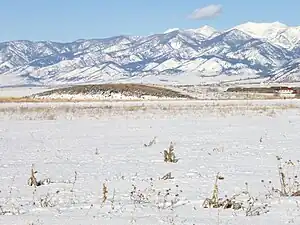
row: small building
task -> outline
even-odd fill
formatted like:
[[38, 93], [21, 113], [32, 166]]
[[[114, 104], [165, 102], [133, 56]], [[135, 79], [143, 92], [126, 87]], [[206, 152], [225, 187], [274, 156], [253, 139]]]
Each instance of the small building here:
[[294, 88], [288, 87], [280, 87], [280, 89], [275, 92], [279, 94], [279, 96], [283, 97], [287, 97], [292, 98], [290, 97], [295, 97], [296, 93], [296, 90], [292, 89]]

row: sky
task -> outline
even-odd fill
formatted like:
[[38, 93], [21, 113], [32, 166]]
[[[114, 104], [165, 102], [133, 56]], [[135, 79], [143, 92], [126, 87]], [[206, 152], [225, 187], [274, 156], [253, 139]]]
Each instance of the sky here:
[[0, 42], [14, 40], [29, 40], [36, 41], [43, 40], [67, 42], [74, 41], [78, 39], [101, 38], [119, 35], [149, 35], [155, 33], [161, 33], [170, 28], [198, 28], [204, 25], [208, 25], [220, 30], [225, 30], [237, 25], [250, 21], [255, 22], [273, 22], [277, 21], [292, 26], [300, 26], [300, 0], [290, 0], [286, 1], [280, 0], [218, 0], [214, 1], [204, 0], [87, 0], [0, 0], [0, 23], [1, 27], [0, 38]]

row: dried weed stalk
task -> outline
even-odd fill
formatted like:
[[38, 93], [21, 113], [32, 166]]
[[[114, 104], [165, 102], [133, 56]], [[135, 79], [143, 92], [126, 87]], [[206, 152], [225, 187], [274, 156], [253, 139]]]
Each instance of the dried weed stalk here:
[[219, 198], [219, 192], [218, 181], [220, 180], [224, 180], [224, 177], [220, 176], [219, 173], [217, 173], [213, 189], [212, 197], [210, 198], [206, 198], [203, 203], [202, 206], [205, 208], [220, 208], [227, 209], [231, 208], [232, 209], [237, 210], [242, 208], [242, 203], [236, 200], [236, 197], [240, 195], [234, 195], [230, 198], [223, 199]]
[[39, 201], [40, 207], [45, 208], [50, 207], [54, 207], [58, 204], [57, 203], [54, 199], [54, 196], [60, 193], [58, 192], [60, 191], [56, 191], [55, 193], [51, 195], [52, 194], [48, 193], [43, 197], [41, 197]]
[[171, 172], [168, 173], [164, 175], [164, 176], [159, 179], [163, 180], [174, 179], [174, 177], [172, 177]]
[[104, 204], [105, 203], [107, 199], [108, 189], [105, 183], [103, 183], [102, 193], [102, 197], [103, 201], [102, 199], [102, 204]]
[[37, 178], [36, 180], [35, 174], [38, 172], [34, 170], [34, 166], [32, 165], [31, 171], [31, 175], [29, 179], [28, 180], [28, 185], [30, 186], [34, 186], [35, 189], [38, 185]]
[[[246, 182], [246, 190], [234, 195], [230, 198], [223, 199], [219, 198], [218, 180], [223, 180], [224, 178], [220, 176], [219, 177], [219, 172], [216, 177], [216, 178], [213, 191], [212, 198], [207, 198], [203, 203], [203, 207], [206, 208], [217, 208], [230, 209], [237, 210], [241, 209], [245, 211], [245, 215], [248, 216], [256, 216], [270, 212], [269, 211], [269, 207], [271, 207], [267, 204], [260, 203], [258, 198], [253, 198], [255, 197], [251, 196], [248, 190], [248, 185]], [[242, 196], [246, 197], [246, 200], [237, 199]]]
[[146, 189], [142, 191], [140, 189], [136, 189], [138, 188], [133, 184], [132, 183], [132, 188], [133, 188], [131, 192], [130, 193], [130, 199], [133, 201], [134, 205], [137, 204], [150, 203], [150, 200], [149, 189]]
[[247, 204], [247, 206], [242, 208], [245, 210], [245, 215], [248, 216], [257, 216], [268, 213], [269, 211], [269, 204], [263, 204], [259, 203], [259, 202], [258, 198], [255, 198], [249, 195], [251, 194], [247, 193], [248, 194], [248, 198], [246, 202]]
[[0, 206], [0, 215], [19, 215], [21, 213], [19, 209], [14, 207], [14, 208], [7, 210], [9, 209], [4, 209], [4, 207], [2, 206]]
[[272, 187], [272, 191], [281, 194], [279, 195], [285, 197], [290, 196], [300, 196], [300, 184], [298, 180], [300, 166], [299, 162], [300, 162], [298, 159], [295, 163], [291, 160], [288, 160], [283, 162], [281, 157], [277, 156], [278, 166], [278, 172], [280, 184], [280, 189], [275, 189], [277, 188]]
[[144, 147], [150, 147], [154, 144], [156, 144], [156, 141], [157, 137], [155, 136], [148, 144], [144, 144]]
[[181, 205], [185, 205], [187, 203], [177, 204], [182, 200], [181, 193], [183, 192], [179, 187], [177, 184], [175, 192], [173, 189], [169, 188], [165, 190], [164, 195], [160, 190], [157, 194], [157, 199], [155, 203], [158, 209], [161, 210], [169, 209], [173, 211], [175, 207], [177, 207]]
[[37, 180], [35, 174], [37, 174], [37, 171], [34, 170], [34, 166], [32, 165], [31, 171], [31, 175], [29, 179], [28, 180], [28, 185], [30, 186], [34, 186], [35, 189], [39, 186], [51, 183], [51, 182], [50, 178], [49, 178], [42, 180], [37, 181], [39, 180]]
[[212, 197], [210, 198], [206, 198], [203, 203], [203, 207], [206, 208], [220, 208], [222, 206], [222, 202], [220, 200], [218, 196], [219, 196], [219, 192], [218, 183], [219, 180], [223, 180], [224, 178], [217, 173], [215, 180], [215, 184], [214, 182]]
[[78, 174], [76, 170], [74, 173], [74, 179], [72, 184], [72, 188], [71, 188], [70, 192], [74, 192], [74, 188], [76, 183]]
[[9, 195], [7, 199], [4, 203], [0, 205], [0, 215], [19, 215], [21, 213], [19, 207], [16, 206], [12, 198], [13, 185], [15, 181], [15, 175], [12, 179], [12, 181], [9, 192]]
[[175, 150], [174, 148], [174, 144], [171, 142], [169, 146], [168, 150], [164, 150], [164, 161], [167, 162], [175, 163], [179, 161], [178, 160], [175, 155], [174, 150]]

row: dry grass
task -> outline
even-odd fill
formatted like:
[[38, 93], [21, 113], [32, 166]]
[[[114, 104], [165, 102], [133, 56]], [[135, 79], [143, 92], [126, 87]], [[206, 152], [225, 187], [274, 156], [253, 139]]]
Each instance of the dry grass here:
[[191, 113], [197, 116], [208, 115], [221, 116], [221, 117], [237, 115], [245, 115], [249, 113], [255, 115], [264, 115], [273, 117], [282, 112], [289, 110], [299, 109], [300, 105], [296, 103], [289, 104], [289, 103], [280, 102], [273, 104], [257, 104], [254, 102], [242, 102], [238, 104], [233, 102], [223, 103], [202, 103], [199, 101], [189, 103], [187, 102], [170, 103], [166, 102], [149, 103], [136, 101], [136, 103], [130, 102], [120, 102], [116, 103], [110, 102], [87, 104], [65, 103], [67, 104], [54, 104], [42, 103], [29, 105], [25, 103], [19, 103], [12, 105], [4, 103], [0, 104], [0, 117], [5, 118], [11, 118], [31, 120], [41, 119], [44, 120], [55, 120], [61, 118], [69, 119], [74, 118], [88, 117], [92, 119], [97, 119], [104, 116], [130, 116], [137, 115], [140, 113], [151, 116], [152, 114], [159, 113], [163, 116], [178, 115], [183, 115], [187, 113]]

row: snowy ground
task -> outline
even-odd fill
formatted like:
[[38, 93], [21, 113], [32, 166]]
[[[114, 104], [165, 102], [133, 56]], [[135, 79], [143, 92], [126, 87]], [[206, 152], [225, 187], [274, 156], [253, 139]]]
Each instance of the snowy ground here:
[[[300, 124], [299, 116], [300, 102], [293, 100], [277, 101], [203, 101], [164, 102], [92, 103], [61, 103], [19, 104], [13, 103], [0, 105], [0, 174], [0, 205], [5, 215], [0, 215], [0, 224], [123, 224], [141, 224], [145, 225], [162, 224], [195, 224], [199, 225], [238, 224], [250, 225], [265, 224], [300, 224], [300, 214], [299, 197], [266, 196], [268, 192], [264, 185], [280, 188], [276, 155], [295, 162], [300, 158], [299, 144]], [[246, 216], [246, 210], [218, 209], [206, 209], [202, 207], [204, 199], [211, 196], [215, 177], [218, 172], [225, 178], [219, 181], [219, 197], [231, 196], [246, 189], [246, 181], [251, 195], [258, 198], [257, 205], [267, 204], [268, 213], [257, 216]], [[27, 184], [32, 164], [37, 172], [37, 180], [50, 178], [51, 183], [35, 188]], [[163, 150], [167, 148], [172, 140], [175, 144], [175, 153], [179, 160], [176, 164], [163, 162]], [[107, 199], [103, 204], [103, 183], [108, 189]], [[170, 171], [174, 179], [167, 180], [159, 179]], [[158, 140], [151, 147], [145, 147], [155, 136]], [[295, 166], [293, 177], [297, 174], [299, 168]], [[134, 185], [138, 190], [131, 195]], [[248, 202], [243, 201], [246, 208]]]
[[51, 90], [51, 88], [43, 87], [0, 87], [0, 97], [22, 97], [30, 95], [37, 93], [46, 91]]

